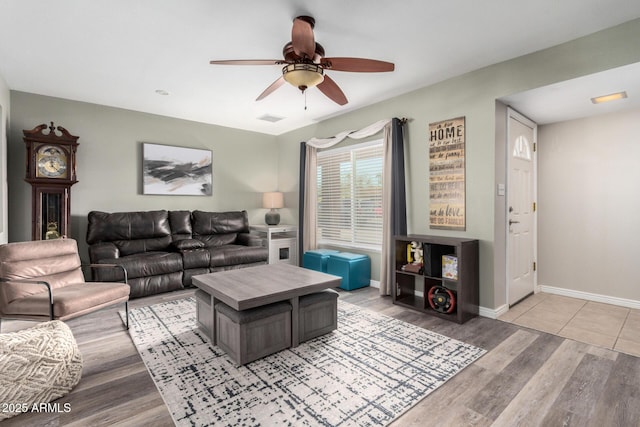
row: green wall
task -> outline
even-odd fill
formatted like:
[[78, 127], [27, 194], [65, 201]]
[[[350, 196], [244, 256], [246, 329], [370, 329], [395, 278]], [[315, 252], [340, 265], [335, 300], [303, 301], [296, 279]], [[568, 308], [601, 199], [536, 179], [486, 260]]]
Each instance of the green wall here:
[[[382, 118], [405, 117], [409, 119], [405, 129], [408, 211], [408, 229], [412, 233], [474, 237], [480, 239], [480, 305], [494, 310], [505, 304], [505, 263], [496, 261], [505, 259], [504, 236], [495, 224], [504, 209], [504, 200], [495, 196], [495, 183], [504, 181], [502, 139], [497, 137], [504, 122], [500, 105], [496, 108], [496, 100], [507, 95], [640, 61], [640, 20], [635, 20], [571, 42], [462, 75], [277, 137], [96, 105], [11, 91], [11, 108], [9, 150], [9, 239], [13, 241], [30, 239], [30, 186], [24, 182], [24, 148], [21, 131], [49, 121], [65, 127], [73, 134], [80, 136], [78, 154], [78, 183], [72, 189], [72, 236], [84, 243], [87, 213], [91, 210], [119, 211], [161, 209], [249, 210], [251, 223], [263, 222], [264, 209], [260, 209], [260, 192], [278, 189], [285, 193], [285, 209], [281, 210], [282, 223], [297, 223], [299, 142], [314, 136], [327, 137], [347, 129], [359, 129]], [[463, 232], [430, 230], [428, 226], [428, 159], [427, 132], [429, 123], [460, 116], [466, 116], [467, 166], [467, 230]], [[151, 142], [212, 149], [214, 158], [214, 189], [212, 197], [178, 196], [143, 196], [140, 190], [140, 142]], [[379, 257], [372, 262], [375, 267], [380, 263]]]
[[[176, 210], [180, 209], [218, 211], [247, 209], [251, 223], [263, 223], [265, 210], [261, 208], [261, 192], [277, 190], [278, 153], [275, 137], [262, 134], [120, 109], [14, 91], [11, 95], [11, 126], [9, 139], [10, 241], [31, 240], [31, 186], [24, 181], [26, 152], [21, 130], [52, 121], [66, 128], [71, 134], [79, 136], [77, 156], [77, 174], [79, 182], [72, 187], [71, 196], [71, 236], [79, 241], [82, 259], [87, 257], [85, 243], [87, 215], [90, 210], [119, 211], [150, 210], [159, 209]], [[143, 195], [141, 189], [141, 141], [213, 150], [213, 196], [167, 196]]]
[[[505, 182], [503, 165], [497, 163], [505, 160], [495, 156], [504, 151], [495, 147], [503, 141], [496, 141], [496, 100], [507, 95], [640, 61], [640, 20], [635, 20], [574, 41], [482, 69], [352, 112], [282, 135], [278, 139], [281, 168], [279, 186], [293, 193], [297, 193], [297, 175], [290, 172], [299, 162], [298, 143], [311, 137], [328, 137], [345, 130], [361, 128], [383, 118], [406, 117], [410, 120], [405, 127], [405, 139], [407, 178], [408, 228], [409, 233], [473, 237], [480, 240], [480, 306], [493, 310], [505, 304], [505, 263], [494, 264], [494, 257], [505, 258], [504, 239], [496, 229], [494, 217], [497, 210], [504, 210], [504, 197], [496, 199], [495, 182]], [[461, 116], [466, 116], [467, 231], [463, 232], [431, 230], [428, 225], [428, 152], [427, 135], [429, 123]]]

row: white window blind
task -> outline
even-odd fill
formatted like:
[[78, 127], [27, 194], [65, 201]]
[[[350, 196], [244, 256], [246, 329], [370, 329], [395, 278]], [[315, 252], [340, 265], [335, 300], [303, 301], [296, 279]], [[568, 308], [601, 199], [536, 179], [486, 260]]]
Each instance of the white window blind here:
[[378, 248], [382, 243], [382, 187], [383, 145], [381, 140], [337, 149], [319, 152], [317, 158], [317, 239], [321, 243], [373, 246]]

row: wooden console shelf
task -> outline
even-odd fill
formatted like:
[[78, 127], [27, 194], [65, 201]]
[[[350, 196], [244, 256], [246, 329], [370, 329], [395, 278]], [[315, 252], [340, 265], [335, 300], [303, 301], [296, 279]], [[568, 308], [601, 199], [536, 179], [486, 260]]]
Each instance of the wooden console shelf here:
[[[478, 316], [479, 308], [479, 263], [478, 240], [474, 239], [419, 235], [408, 235], [404, 236], [395, 236], [395, 272], [395, 283], [392, 295], [393, 303], [411, 308], [432, 315], [462, 324], [472, 318]], [[431, 307], [428, 296], [432, 289], [448, 299], [452, 294], [455, 299], [455, 303], [450, 313], [439, 311]], [[411, 255], [407, 248], [414, 241], [423, 251], [423, 266], [418, 270], [418, 266], [406, 266], [411, 264], [408, 259]], [[457, 267], [450, 269], [450, 277], [443, 277], [442, 259], [443, 255]], [[444, 306], [437, 307], [445, 311]]]

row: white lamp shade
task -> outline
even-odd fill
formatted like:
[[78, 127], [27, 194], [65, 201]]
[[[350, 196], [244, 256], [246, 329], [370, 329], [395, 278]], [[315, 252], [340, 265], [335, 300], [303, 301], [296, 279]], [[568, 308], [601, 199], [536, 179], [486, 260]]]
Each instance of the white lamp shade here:
[[268, 192], [263, 194], [263, 208], [272, 209], [278, 209], [284, 207], [283, 200], [283, 192]]

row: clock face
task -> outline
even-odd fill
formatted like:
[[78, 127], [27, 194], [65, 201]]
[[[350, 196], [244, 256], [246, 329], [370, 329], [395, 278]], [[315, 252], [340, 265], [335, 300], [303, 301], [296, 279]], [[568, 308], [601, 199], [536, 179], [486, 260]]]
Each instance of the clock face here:
[[38, 148], [37, 153], [37, 169], [36, 174], [39, 177], [54, 178], [67, 178], [67, 155], [65, 151], [58, 147], [50, 145], [45, 145]]

